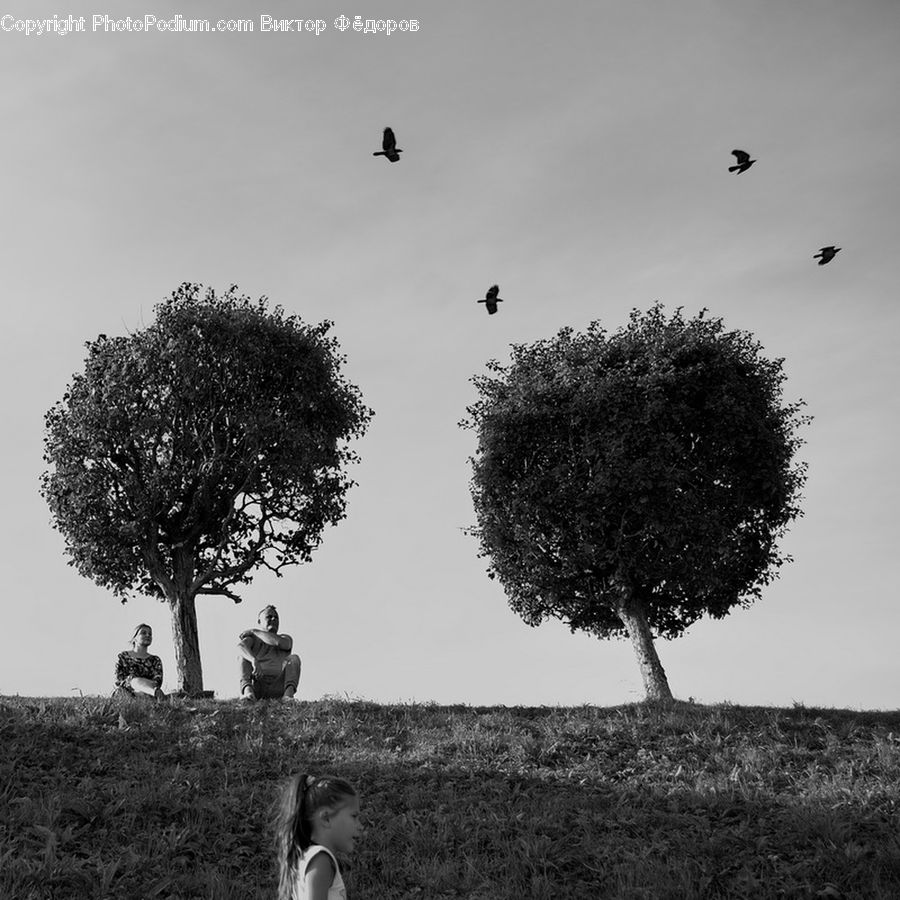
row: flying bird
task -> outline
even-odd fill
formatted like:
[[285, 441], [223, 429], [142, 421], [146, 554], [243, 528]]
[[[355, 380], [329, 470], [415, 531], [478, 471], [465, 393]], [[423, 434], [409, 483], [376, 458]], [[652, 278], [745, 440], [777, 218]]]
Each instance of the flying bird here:
[[737, 172], [739, 175], [749, 169], [756, 160], [751, 159], [748, 153], [742, 150], [735, 149], [731, 153], [736, 157], [737, 165], [728, 167], [728, 172]]
[[499, 286], [495, 284], [490, 287], [486, 293], [485, 298], [478, 300], [477, 303], [485, 303], [488, 314], [493, 316], [497, 311], [497, 303], [503, 302], [502, 298], [499, 298]]
[[383, 132], [382, 151], [373, 152], [374, 156], [383, 155], [392, 162], [396, 162], [400, 160], [399, 153], [404, 152], [396, 146], [396, 141], [394, 133], [390, 127], [386, 127]]
[[831, 261], [839, 250], [842, 248], [831, 246], [822, 247], [819, 253], [813, 255], [813, 258], [819, 258], [819, 266], [824, 265]]

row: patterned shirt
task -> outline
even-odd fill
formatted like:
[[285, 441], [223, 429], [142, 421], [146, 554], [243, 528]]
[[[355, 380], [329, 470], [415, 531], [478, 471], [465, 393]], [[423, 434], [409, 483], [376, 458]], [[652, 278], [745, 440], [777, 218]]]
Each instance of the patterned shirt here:
[[131, 655], [129, 651], [123, 651], [118, 654], [115, 671], [115, 685], [129, 692], [133, 693], [130, 683], [131, 677], [144, 677], [155, 683], [156, 687], [161, 688], [163, 679], [163, 669], [160, 657], [153, 655], [149, 655], [145, 657], [136, 657]]

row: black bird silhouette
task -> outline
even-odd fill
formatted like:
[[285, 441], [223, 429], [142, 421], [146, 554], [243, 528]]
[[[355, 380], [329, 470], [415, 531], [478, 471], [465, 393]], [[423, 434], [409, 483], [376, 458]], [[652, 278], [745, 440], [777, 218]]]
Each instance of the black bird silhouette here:
[[484, 298], [477, 301], [479, 303], [485, 303], [488, 314], [493, 316], [497, 311], [497, 303], [503, 302], [502, 298], [499, 298], [499, 286], [495, 284], [488, 289]]
[[737, 165], [728, 167], [729, 172], [736, 172], [740, 174], [744, 172], [757, 161], [751, 159], [748, 153], [742, 150], [735, 149], [731, 153], [736, 157]]
[[819, 253], [813, 255], [813, 258], [817, 258], [821, 257], [818, 264], [821, 266], [826, 264], [832, 260], [841, 248], [833, 246], [822, 247]]
[[394, 133], [390, 127], [386, 127], [383, 132], [382, 151], [373, 152], [374, 156], [382, 155], [386, 156], [392, 163], [400, 160], [399, 153], [404, 152], [396, 146], [396, 141]]

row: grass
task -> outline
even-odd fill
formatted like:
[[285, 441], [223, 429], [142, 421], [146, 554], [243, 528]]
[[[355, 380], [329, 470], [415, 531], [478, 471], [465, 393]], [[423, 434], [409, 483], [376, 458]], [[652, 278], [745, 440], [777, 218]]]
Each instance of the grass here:
[[327, 700], [289, 705], [206, 700], [159, 705], [138, 700], [0, 698], [0, 897], [12, 900], [154, 900], [251, 900], [274, 897], [275, 871], [269, 816], [281, 778], [299, 769], [335, 773], [351, 779], [360, 792], [366, 833], [343, 871], [352, 900], [469, 898], [486, 900], [791, 898], [897, 899], [900, 888], [900, 714], [804, 708], [782, 709], [694, 705], [555, 708], [474, 708]]

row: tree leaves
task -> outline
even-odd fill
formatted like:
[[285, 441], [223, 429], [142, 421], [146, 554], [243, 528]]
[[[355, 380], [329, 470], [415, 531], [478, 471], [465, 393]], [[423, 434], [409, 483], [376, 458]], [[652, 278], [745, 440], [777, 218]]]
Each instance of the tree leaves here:
[[351, 483], [339, 470], [353, 458], [342, 442], [363, 433], [372, 412], [362, 405], [357, 389], [340, 379], [336, 340], [324, 337], [331, 323], [308, 327], [295, 317], [267, 311], [264, 297], [255, 303], [231, 289], [222, 296], [186, 283], [158, 308], [155, 324], [129, 337], [91, 341], [84, 373], [75, 376], [63, 399], [47, 415], [45, 458], [52, 468], [42, 478], [42, 490], [78, 570], [118, 593], [137, 590], [158, 594], [166, 589], [148, 571], [150, 558], [158, 558], [169, 572], [175, 564], [174, 547], [180, 548], [206, 586], [220, 589], [243, 579], [267, 547], [280, 548], [278, 567], [307, 559], [324, 525], [342, 518], [345, 494]]
[[513, 347], [509, 366], [490, 361], [486, 373], [472, 379], [479, 396], [461, 425], [478, 433], [471, 486], [481, 554], [490, 558], [490, 572], [502, 581], [512, 607], [532, 625], [552, 616], [601, 636], [621, 635], [625, 629], [615, 611], [621, 583], [628, 583], [639, 598], [654, 631], [674, 637], [703, 614], [718, 616], [753, 599], [783, 561], [775, 543], [799, 512], [799, 490], [805, 480], [805, 465], [791, 465], [794, 452], [801, 443], [792, 430], [810, 420], [797, 414], [803, 402], [781, 406], [782, 361], [762, 359], [759, 345], [746, 333], [724, 333], [721, 321], [700, 315], [686, 322], [678, 309], [668, 320], [658, 303], [644, 314], [634, 310], [627, 326], [610, 336], [595, 321], [581, 335], [566, 327], [551, 339]]
[[63, 397], [47, 414], [44, 457], [49, 466], [40, 483], [56, 527], [64, 534], [68, 556], [80, 573], [123, 597], [134, 590], [169, 600], [203, 591], [236, 597], [229, 587], [249, 581], [260, 564], [275, 571], [308, 560], [325, 526], [344, 517], [346, 494], [352, 484], [343, 469], [357, 458], [346, 443], [364, 433], [373, 412], [364, 406], [358, 389], [342, 379], [338, 341], [328, 335], [330, 321], [311, 327], [277, 307], [269, 311], [265, 297], [255, 302], [231, 289], [219, 295], [185, 283], [157, 308], [155, 324], [128, 336], [88, 341], [84, 371], [75, 375]]

